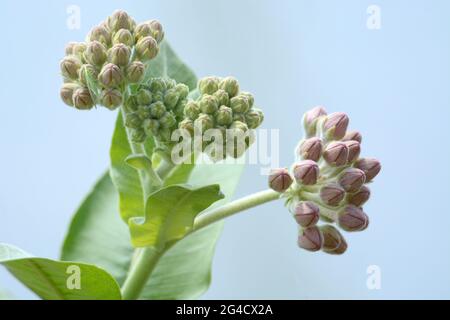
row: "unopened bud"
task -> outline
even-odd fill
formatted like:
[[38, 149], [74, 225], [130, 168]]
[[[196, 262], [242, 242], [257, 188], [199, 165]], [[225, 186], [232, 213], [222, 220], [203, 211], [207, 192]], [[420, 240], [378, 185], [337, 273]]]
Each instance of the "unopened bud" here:
[[293, 214], [295, 219], [300, 226], [305, 227], [310, 227], [317, 224], [320, 218], [319, 211], [320, 213], [319, 207], [312, 202], [308, 201], [301, 201], [295, 205]]
[[123, 99], [122, 95], [120, 91], [115, 89], [103, 89], [101, 95], [101, 104], [107, 108], [111, 110], [113, 110], [120, 106], [122, 103]]
[[293, 172], [295, 178], [297, 182], [297, 183], [305, 185], [315, 185], [319, 176], [319, 168], [316, 162], [315, 162], [311, 160], [305, 160], [299, 162], [294, 165]]
[[202, 113], [201, 112], [197, 118], [196, 118], [194, 122], [194, 126], [200, 130], [202, 132], [204, 132], [209, 129], [213, 128], [214, 122], [211, 116], [207, 114]]
[[164, 103], [168, 109], [173, 109], [177, 104], [179, 100], [179, 95], [176, 89], [174, 88], [170, 88], [172, 89], [167, 90], [164, 95]]
[[202, 96], [199, 102], [199, 105], [202, 112], [208, 114], [213, 114], [217, 111], [219, 106], [217, 99], [212, 95], [206, 94]]
[[131, 114], [127, 114], [125, 121], [125, 126], [129, 128], [136, 129], [140, 128], [142, 124], [142, 121], [138, 114], [134, 113], [129, 113]]
[[149, 105], [152, 101], [152, 94], [149, 90], [145, 89], [140, 89], [136, 95], [136, 100], [139, 105]]
[[65, 54], [67, 55], [71, 55], [73, 54], [73, 50], [74, 46], [78, 43], [76, 42], [70, 42], [66, 45], [65, 50]]
[[350, 163], [351, 163], [358, 159], [359, 156], [361, 151], [360, 143], [358, 141], [354, 140], [350, 140], [343, 142], [347, 145], [348, 149], [348, 157], [347, 162]]
[[213, 76], [209, 77], [206, 77], [201, 79], [198, 86], [201, 93], [204, 94], [212, 95], [213, 94], [218, 90], [219, 83], [219, 79], [216, 77], [211, 77]]
[[339, 179], [339, 183], [343, 188], [346, 191], [352, 193], [357, 192], [362, 186], [365, 182], [366, 178], [365, 174], [362, 170], [355, 168], [349, 168], [344, 171], [341, 175]]
[[337, 184], [335, 183], [331, 183], [321, 188], [320, 193], [320, 197], [323, 202], [328, 205], [333, 206], [338, 206], [344, 198], [345, 194], [345, 190]]
[[68, 106], [73, 106], [73, 94], [75, 90], [79, 88], [79, 85], [78, 85], [74, 83], [64, 83], [62, 87], [61, 86], [60, 94], [61, 98], [65, 104], [70, 105]]
[[340, 227], [344, 230], [349, 231], [359, 231], [365, 227], [367, 222], [367, 217], [363, 211], [359, 208], [353, 205], [348, 205], [338, 213], [338, 223]]
[[249, 128], [248, 127], [246, 124], [246, 123], [239, 121], [233, 121], [229, 128], [234, 130], [241, 131], [244, 133], [248, 131]]
[[307, 159], [315, 161], [319, 160], [322, 154], [322, 140], [316, 137], [312, 137], [307, 139], [302, 142], [300, 146], [298, 151], [298, 155], [303, 159]]
[[189, 87], [186, 85], [182, 83], [179, 83], [174, 87], [179, 97], [179, 99], [185, 99], [189, 94]]
[[245, 114], [245, 120], [247, 124], [250, 129], [255, 129], [260, 126], [261, 122], [262, 124], [263, 117], [261, 116], [261, 112], [258, 110], [251, 109], [250, 111]]
[[90, 42], [91, 41], [97, 41], [105, 45], [105, 46], [109, 46], [111, 42], [111, 35], [110, 33], [105, 26], [100, 25], [93, 28], [90, 32], [88, 37]]
[[108, 24], [111, 31], [116, 32], [121, 29], [125, 29], [130, 30], [133, 25], [133, 22], [131, 18], [125, 11], [121, 10], [118, 10], [113, 13], [111, 17], [108, 18]]
[[164, 115], [166, 112], [167, 111], [165, 106], [161, 101], [157, 101], [150, 105], [150, 115], [154, 118], [159, 119], [164, 116]]
[[149, 36], [148, 36], [141, 39], [140, 39], [136, 45], [136, 50], [138, 57], [145, 61], [155, 58], [158, 53], [159, 50], [158, 45], [156, 41], [153, 37]]
[[344, 141], [348, 141], [352, 140], [357, 141], [360, 143], [362, 142], [362, 135], [357, 131], [350, 131], [348, 132], [347, 132], [342, 140]]
[[240, 113], [244, 113], [248, 111], [249, 109], [249, 105], [248, 100], [245, 96], [241, 95], [239, 95], [230, 99], [230, 107], [232, 108], [233, 112]]
[[218, 89], [214, 94], [214, 95], [218, 101], [219, 105], [223, 105], [228, 106], [229, 102], [229, 98], [228, 94], [225, 90], [221, 89]]
[[85, 43], [79, 42], [80, 43], [75, 43], [75, 45], [73, 47], [72, 54], [76, 56], [80, 59], [83, 60], [85, 51], [86, 51], [87, 46]]
[[360, 169], [365, 172], [366, 178], [366, 182], [368, 182], [372, 180], [375, 176], [377, 176], [381, 169], [381, 165], [379, 161], [373, 158], [363, 158], [356, 161], [354, 167]]
[[190, 119], [185, 119], [179, 123], [179, 129], [186, 130], [188, 131], [189, 135], [191, 135], [192, 136], [194, 132], [194, 122]]
[[136, 129], [132, 131], [131, 138], [132, 142], [137, 143], [143, 143], [147, 137], [147, 136], [144, 130], [142, 129]]
[[131, 47], [134, 45], [134, 38], [132, 34], [129, 30], [125, 29], [121, 29], [115, 33], [114, 36], [113, 41], [112, 41], [114, 45], [119, 43]]
[[329, 164], [333, 166], [342, 166], [346, 164], [347, 163], [348, 155], [348, 148], [345, 143], [341, 142], [330, 142], [326, 147], [323, 153], [323, 157], [326, 161]]
[[315, 226], [300, 230], [300, 233], [298, 237], [298, 245], [299, 247], [309, 251], [317, 251], [321, 249], [323, 244], [323, 236], [319, 228]]
[[231, 77], [227, 77], [223, 79], [222, 79], [219, 84], [219, 89], [226, 91], [229, 96], [229, 98], [231, 98], [235, 96], [239, 93], [239, 86], [238, 82], [235, 78]]
[[159, 43], [163, 40], [164, 36], [164, 33], [163, 28], [160, 22], [156, 20], [152, 20], [147, 23], [149, 23], [153, 38]]
[[74, 56], [67, 56], [61, 61], [60, 66], [61, 72], [64, 77], [69, 79], [76, 80], [78, 77], [78, 72], [82, 65], [80, 60]]
[[184, 115], [188, 118], [192, 120], [198, 119], [197, 118], [201, 111], [199, 105], [194, 101], [188, 101], [185, 106], [184, 111]]
[[233, 113], [231, 109], [229, 107], [222, 105], [217, 112], [215, 116], [216, 123], [222, 126], [229, 126], [233, 121]]
[[89, 64], [83, 64], [79, 70], [79, 80], [83, 85], [87, 86], [89, 85], [89, 81], [95, 81], [97, 77], [97, 72], [94, 66], [93, 66]]
[[245, 97], [246, 97], [250, 108], [252, 108], [254, 104], [254, 97], [251, 93], [247, 92], [241, 92], [240, 94]]
[[135, 27], [134, 34], [136, 42], [143, 38], [147, 37], [148, 36], [152, 36], [152, 30], [150, 26], [149, 22], [144, 22], [139, 24]]
[[142, 126], [145, 132], [148, 136], [155, 135], [157, 134], [159, 129], [160, 125], [159, 121], [154, 119], [145, 119], [143, 122]]
[[84, 87], [79, 87], [81, 88], [76, 89], [73, 94], [73, 103], [76, 108], [82, 110], [87, 110], [91, 109], [94, 105], [94, 103], [91, 95], [88, 88]]
[[169, 112], [166, 112], [159, 120], [161, 126], [168, 129], [174, 127], [176, 123], [176, 120], [173, 114]]
[[341, 234], [334, 226], [330, 225], [325, 225], [321, 227], [320, 227], [324, 240], [323, 246], [322, 250], [326, 252], [333, 251], [339, 248], [340, 245], [343, 238]]
[[129, 62], [131, 54], [131, 51], [129, 47], [124, 44], [120, 43], [115, 45], [110, 49], [109, 54], [109, 62], [119, 66], [127, 66]]
[[325, 116], [327, 115], [326, 111], [322, 106], [318, 106], [314, 108], [305, 113], [303, 119], [303, 125], [307, 136], [312, 136], [316, 134], [316, 133], [317, 127], [316, 129], [317, 122], [320, 117]]
[[107, 57], [107, 51], [105, 46], [101, 43], [97, 41], [93, 41], [88, 43], [86, 50], [84, 54], [86, 61], [93, 65], [97, 66], [101, 66], [106, 61]]
[[348, 117], [345, 113], [339, 112], [328, 115], [323, 127], [325, 132], [325, 136], [330, 140], [337, 140], [341, 139], [345, 136], [349, 121]]
[[101, 71], [98, 77], [101, 84], [108, 88], [113, 88], [119, 86], [122, 82], [124, 78], [123, 74], [121, 70], [117, 65], [109, 63], [104, 66]]
[[370, 197], [370, 189], [367, 187], [363, 185], [356, 193], [347, 195], [347, 199], [348, 203], [352, 204], [358, 207], [360, 207], [365, 203], [367, 202]]
[[130, 63], [126, 70], [126, 72], [127, 80], [131, 83], [136, 83], [140, 82], [143, 78], [145, 70], [145, 66], [142, 62], [138, 61], [133, 61], [135, 62]]
[[279, 192], [283, 192], [287, 190], [289, 188], [293, 181], [287, 169], [285, 168], [280, 168], [276, 169], [272, 169], [270, 173], [268, 181], [269, 181], [269, 187], [275, 191]]

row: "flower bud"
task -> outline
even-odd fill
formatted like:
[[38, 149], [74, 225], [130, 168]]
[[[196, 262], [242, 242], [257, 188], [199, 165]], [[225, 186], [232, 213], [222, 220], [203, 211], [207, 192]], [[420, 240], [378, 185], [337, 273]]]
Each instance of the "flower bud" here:
[[140, 82], [143, 78], [145, 70], [145, 66], [142, 62], [138, 61], [133, 61], [135, 62], [130, 63], [127, 68], [126, 71], [126, 75], [128, 82], [132, 83], [136, 83]]
[[151, 114], [150, 109], [151, 111], [151, 107], [149, 106], [139, 105], [137, 109], [136, 113], [141, 119], [142, 120], [146, 120], [144, 119], [150, 118]]
[[251, 93], [247, 92], [241, 92], [240, 94], [245, 97], [246, 97], [249, 105], [249, 108], [252, 108], [254, 104], [254, 97]]
[[167, 111], [165, 106], [162, 102], [158, 101], [150, 105], [150, 113], [151, 117], [158, 119], [160, 119], [166, 112]]
[[190, 118], [188, 119], [194, 120], [198, 117], [201, 111], [199, 105], [194, 101], [188, 101], [185, 106], [184, 111], [184, 113], [185, 117]]
[[152, 37], [150, 35], [139, 40], [137, 44], [136, 45], [136, 50], [138, 57], [145, 61], [153, 59], [157, 55], [159, 50], [156, 40]]
[[240, 113], [244, 113], [248, 111], [249, 109], [249, 105], [248, 100], [245, 96], [241, 95], [239, 95], [230, 99], [230, 107], [232, 108], [233, 112]]
[[321, 227], [320, 227], [324, 240], [322, 250], [326, 252], [333, 251], [339, 248], [340, 245], [343, 238], [341, 234], [334, 226], [330, 225], [325, 225]]
[[362, 142], [362, 135], [357, 131], [350, 131], [348, 132], [347, 132], [342, 140], [343, 141], [348, 141], [352, 140], [357, 141], [360, 143]]
[[152, 100], [152, 93], [148, 90], [144, 89], [140, 89], [136, 95], [136, 100], [139, 105], [147, 105], [151, 104]]
[[367, 229], [369, 225], [369, 217], [365, 212], [364, 214], [365, 219], [365, 223], [364, 226], [358, 231], [363, 231]]
[[365, 203], [367, 202], [370, 197], [370, 189], [367, 187], [363, 185], [356, 193], [347, 195], [347, 199], [348, 203], [352, 204], [358, 207], [360, 207]]
[[201, 94], [205, 94], [212, 95], [218, 90], [219, 83], [219, 79], [216, 77], [209, 76], [211, 77], [206, 77], [201, 79], [198, 86]]
[[89, 41], [97, 41], [103, 44], [107, 47], [110, 45], [111, 41], [111, 35], [110, 33], [105, 26], [100, 25], [93, 28], [90, 32], [88, 37]]
[[349, 168], [344, 171], [341, 175], [339, 179], [339, 183], [343, 188], [346, 191], [352, 193], [356, 192], [361, 188], [364, 183], [366, 178], [365, 174], [362, 170], [355, 168]]
[[303, 125], [307, 136], [312, 136], [316, 134], [316, 133], [317, 127], [316, 129], [317, 122], [320, 117], [325, 116], [327, 115], [326, 111], [322, 106], [318, 106], [314, 108], [305, 113], [303, 119]]
[[363, 158], [358, 160], [357, 160], [354, 166], [355, 167], [362, 170], [365, 173], [366, 177], [366, 182], [368, 182], [372, 180], [375, 176], [377, 176], [381, 169], [381, 165], [379, 161], [375, 159], [371, 158]]
[[94, 105], [94, 103], [91, 95], [88, 88], [84, 87], [79, 87], [81, 88], [76, 89], [73, 94], [73, 103], [76, 108], [82, 110], [87, 110], [91, 109]]
[[98, 77], [99, 80], [101, 84], [108, 88], [113, 88], [119, 86], [122, 82], [124, 78], [123, 74], [119, 67], [118, 66], [114, 64], [108, 63], [102, 69]]
[[222, 79], [219, 84], [219, 89], [221, 89], [227, 92], [228, 95], [230, 99], [231, 98], [235, 96], [239, 93], [239, 86], [238, 82], [235, 78], [231, 77], [227, 77], [223, 79]]
[[87, 62], [95, 66], [101, 66], [106, 61], [107, 57], [107, 52], [105, 46], [101, 43], [97, 41], [93, 41], [88, 43], [84, 56]]
[[156, 20], [152, 20], [147, 23], [149, 23], [153, 38], [159, 43], [163, 40], [164, 36], [164, 33], [163, 28], [160, 22]]
[[316, 137], [312, 137], [307, 139], [302, 142], [300, 146], [298, 151], [298, 155], [303, 159], [308, 159], [314, 161], [318, 161], [320, 158], [322, 154], [322, 140]]
[[294, 212], [294, 217], [298, 224], [303, 227], [310, 227], [317, 224], [320, 217], [319, 212], [319, 207], [312, 202], [308, 201], [301, 201], [295, 205]]
[[143, 143], [147, 137], [147, 136], [144, 130], [142, 129], [135, 129], [132, 131], [131, 138], [132, 142], [137, 143]]
[[194, 122], [190, 119], [185, 119], [179, 123], [179, 129], [183, 130], [187, 130], [190, 135], [192, 136], [194, 132]]
[[152, 30], [148, 21], [139, 24], [135, 27], [134, 32], [135, 40], [136, 42], [143, 38], [148, 36], [152, 36]]
[[168, 109], [173, 109], [177, 104], [179, 99], [179, 95], [176, 89], [174, 88], [170, 88], [172, 89], [167, 90], [164, 95], [164, 103]]
[[323, 153], [323, 157], [326, 161], [326, 162], [332, 166], [342, 166], [346, 164], [347, 163], [348, 155], [348, 148], [345, 143], [341, 142], [330, 142], [326, 147], [324, 152]]
[[142, 124], [142, 120], [141, 119], [138, 115], [137, 113], [129, 113], [131, 114], [127, 114], [125, 120], [125, 126], [129, 128], [136, 129], [140, 128]]
[[319, 176], [319, 168], [316, 162], [315, 162], [311, 160], [306, 160], [298, 162], [294, 165], [293, 172], [295, 179], [299, 184], [308, 185], [315, 185]]
[[158, 120], [152, 119], [145, 119], [143, 122], [142, 126], [146, 135], [150, 136], [155, 135], [157, 134], [160, 127], [160, 124]]
[[357, 160], [360, 154], [361, 149], [360, 144], [358, 141], [354, 140], [350, 140], [344, 142], [348, 148], [348, 157], [347, 161], [348, 163], [352, 163], [353, 161]]
[[229, 107], [222, 105], [219, 109], [215, 115], [215, 119], [217, 123], [218, 124], [222, 126], [226, 126], [230, 125], [233, 121], [233, 113], [231, 109]]
[[111, 110], [113, 110], [120, 106], [122, 103], [123, 99], [122, 95], [120, 91], [115, 89], [103, 89], [101, 95], [101, 104], [107, 108]]
[[251, 110], [245, 114], [245, 121], [250, 129], [255, 129], [261, 125], [262, 121], [261, 113], [257, 110]]
[[337, 184], [335, 183], [331, 183], [321, 188], [320, 193], [320, 197], [323, 202], [328, 205], [333, 206], [338, 206], [344, 198], [345, 194], [345, 190]]
[[160, 125], [164, 128], [171, 128], [175, 126], [176, 124], [176, 120], [173, 114], [169, 112], [167, 112], [159, 119]]
[[338, 223], [341, 228], [346, 231], [358, 231], [362, 229], [366, 225], [367, 221], [367, 217], [361, 209], [353, 205], [348, 205], [338, 213]]
[[248, 125], [247, 127], [246, 123], [239, 121], [233, 121], [229, 128], [235, 130], [243, 131], [241, 132], [244, 133], [248, 131]]
[[79, 88], [79, 85], [78, 85], [74, 83], [64, 83], [60, 91], [60, 96], [64, 103], [70, 106], [73, 106], [73, 94], [75, 90]]
[[121, 10], [118, 10], [113, 13], [111, 17], [108, 18], [108, 25], [110, 29], [112, 32], [116, 32], [121, 29], [124, 29], [131, 30], [132, 26], [133, 26], [133, 22], [131, 18], [125, 11]]
[[123, 44], [127, 46], [131, 47], [135, 44], [133, 35], [132, 35], [130, 31], [126, 29], [119, 29], [114, 35], [112, 43], [115, 45], [118, 44]]
[[300, 233], [298, 237], [298, 245], [299, 247], [309, 251], [317, 251], [321, 249], [323, 244], [323, 236], [319, 228], [315, 226], [300, 230]]
[[345, 136], [349, 121], [348, 117], [345, 113], [339, 112], [328, 115], [323, 127], [325, 132], [325, 136], [330, 140], [337, 140], [341, 139]]
[[85, 43], [79, 42], [81, 43], [75, 43], [72, 50], [73, 51], [72, 54], [76, 56], [80, 59], [83, 60], [84, 56], [84, 52], [86, 51], [87, 46]]
[[246, 119], [245, 114], [239, 113], [235, 113], [234, 111], [233, 116], [233, 121], [239, 121], [245, 123], [246, 123]]
[[341, 241], [339, 245], [336, 249], [332, 250], [325, 250], [323, 251], [329, 254], [336, 255], [340, 255], [346, 252], [348, 246], [346, 240], [345, 242], [345, 238], [341, 235]]
[[78, 43], [76, 42], [70, 42], [66, 45], [65, 50], [65, 55], [71, 55], [73, 54], [73, 50], [74, 46]]
[[131, 51], [129, 47], [123, 44], [120, 43], [115, 45], [109, 50], [109, 62], [119, 66], [127, 66], [129, 62], [131, 54]]
[[272, 169], [271, 171], [268, 179], [269, 183], [269, 187], [275, 191], [279, 192], [283, 192], [287, 190], [289, 188], [293, 181], [287, 169], [285, 168], [280, 168], [276, 169]]
[[179, 99], [186, 99], [189, 94], [189, 87], [186, 85], [182, 83], [179, 83], [174, 86], [176, 87], [174, 87], [179, 97]]
[[217, 111], [219, 106], [217, 100], [214, 96], [206, 94], [202, 96], [199, 102], [199, 105], [202, 112], [208, 114], [213, 114]]
[[213, 128], [214, 122], [211, 116], [207, 114], [201, 113], [200, 113], [194, 122], [194, 126], [200, 130], [202, 132], [204, 132], [209, 129]]
[[222, 89], [218, 89], [214, 94], [219, 104], [219, 105], [223, 105], [228, 106], [229, 102], [229, 98], [228, 93], [224, 90]]
[[77, 58], [74, 56], [67, 56], [61, 61], [60, 66], [61, 72], [64, 77], [69, 79], [76, 80], [78, 77], [78, 71], [81, 67], [81, 61]]
[[89, 64], [83, 64], [79, 70], [79, 80], [83, 85], [88, 86], [89, 82], [89, 79], [94, 80], [94, 82], [97, 77], [97, 72], [94, 66], [93, 66]]

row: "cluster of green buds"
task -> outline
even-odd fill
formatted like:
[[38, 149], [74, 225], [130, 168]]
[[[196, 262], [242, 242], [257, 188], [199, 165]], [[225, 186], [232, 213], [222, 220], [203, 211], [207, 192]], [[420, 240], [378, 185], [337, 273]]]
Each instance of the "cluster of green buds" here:
[[[252, 94], [248, 92], [241, 92], [238, 81], [232, 77], [221, 78], [213, 76], [209, 76], [201, 79], [198, 85], [199, 95], [197, 99], [188, 101], [184, 109], [184, 120], [179, 123], [179, 128], [186, 130], [192, 135], [196, 129], [203, 134], [207, 131], [212, 129], [216, 129], [221, 132], [223, 145], [223, 151], [220, 156], [224, 158], [228, 155], [236, 158], [241, 156], [248, 148], [253, 141], [252, 130], [258, 128], [263, 121], [264, 117], [262, 111], [254, 106], [254, 98]], [[245, 136], [242, 148], [237, 146], [239, 142], [234, 140], [230, 144], [230, 139], [235, 139], [240, 134]], [[218, 141], [204, 141], [201, 146], [203, 151]]]
[[140, 84], [127, 98], [124, 104], [126, 112], [125, 126], [131, 130], [131, 137], [134, 143], [143, 143], [148, 136], [152, 136], [160, 142], [169, 143], [173, 131], [183, 119], [184, 115], [184, 110], [189, 92], [189, 89], [187, 85], [179, 83], [171, 79], [153, 78], [144, 84]]
[[[63, 101], [68, 105], [83, 110], [91, 109], [94, 105], [99, 104], [113, 110], [122, 104], [125, 91], [129, 84], [137, 84], [143, 79], [147, 62], [157, 56], [159, 49], [159, 43], [163, 40], [164, 34], [161, 24], [157, 21], [153, 20], [138, 24], [124, 11], [118, 10], [99, 25], [93, 28], [89, 33], [85, 42], [73, 42], [68, 44], [66, 48], [66, 56], [62, 59], [60, 66], [64, 81], [60, 94]], [[97, 96], [89, 89], [94, 86], [101, 89]]]
[[[367, 186], [381, 170], [380, 162], [372, 158], [360, 158], [362, 135], [356, 131], [346, 131], [350, 120], [345, 113], [337, 112], [328, 115], [323, 107], [317, 107], [305, 113], [303, 120], [306, 138], [300, 141], [296, 149], [296, 161], [290, 170], [283, 168], [272, 170], [269, 179], [269, 186], [287, 198], [286, 204], [299, 226], [298, 245], [302, 248], [311, 251], [323, 251], [330, 254], [343, 254], [347, 248], [347, 243], [338, 228], [348, 232], [365, 230], [368, 226], [369, 219], [362, 207], [370, 197], [370, 191]], [[324, 225], [318, 226], [319, 220], [323, 221]]]

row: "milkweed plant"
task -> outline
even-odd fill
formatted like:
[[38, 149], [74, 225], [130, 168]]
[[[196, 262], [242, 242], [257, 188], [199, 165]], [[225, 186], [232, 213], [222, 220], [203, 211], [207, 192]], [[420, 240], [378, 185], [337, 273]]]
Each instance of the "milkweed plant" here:
[[369, 219], [362, 207], [370, 197], [368, 185], [380, 171], [381, 165], [375, 158], [360, 158], [362, 136], [358, 131], [348, 131], [349, 117], [341, 112], [328, 114], [323, 107], [316, 107], [304, 114], [302, 122], [305, 136], [295, 149], [295, 160], [289, 168], [273, 168], [268, 177], [268, 189], [230, 202], [242, 170], [242, 165], [230, 164], [230, 160], [243, 156], [255, 139], [255, 130], [262, 124], [264, 117], [257, 100], [251, 93], [241, 90], [239, 83], [233, 76], [207, 76], [198, 80], [191, 70], [182, 63], [165, 40], [163, 27], [156, 19], [137, 24], [126, 12], [118, 10], [89, 32], [84, 42], [68, 43], [60, 66], [63, 83], [59, 94], [64, 104], [81, 111], [103, 107], [118, 113], [110, 150], [110, 168], [96, 184], [78, 209], [70, 225], [59, 261], [35, 257], [12, 245], [0, 244], [0, 262], [18, 279], [43, 299], [194, 299], [207, 290], [211, 276], [211, 263], [224, 218], [271, 201], [282, 200], [298, 228], [298, 247], [308, 251], [321, 251], [327, 254], [340, 255], [347, 250], [347, 242], [341, 232], [362, 231], [368, 227]]

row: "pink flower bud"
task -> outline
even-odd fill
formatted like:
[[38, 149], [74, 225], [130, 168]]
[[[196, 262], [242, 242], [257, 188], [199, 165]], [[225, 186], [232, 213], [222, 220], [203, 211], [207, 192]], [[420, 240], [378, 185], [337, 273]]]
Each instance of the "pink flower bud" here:
[[321, 249], [323, 244], [323, 237], [321, 232], [319, 228], [315, 226], [307, 228], [301, 230], [298, 239], [298, 245], [299, 247], [309, 251], [317, 251]]
[[343, 199], [345, 195], [345, 190], [337, 184], [333, 183], [332, 183], [323, 187], [320, 191], [320, 197], [323, 202], [328, 205], [333, 206], [338, 206]]
[[310, 160], [317, 161], [320, 159], [322, 152], [322, 142], [319, 138], [315, 137], [313, 137], [303, 141], [300, 146], [298, 152], [298, 154], [301, 158]]
[[325, 250], [323, 251], [329, 254], [336, 255], [340, 255], [346, 252], [348, 246], [346, 240], [345, 242], [345, 238], [341, 235], [341, 241], [339, 245], [336, 249], [332, 250]]
[[367, 222], [367, 215], [359, 208], [353, 205], [348, 205], [338, 213], [338, 223], [340, 227], [344, 230], [349, 231], [358, 231], [364, 228]]
[[315, 135], [316, 131], [316, 127], [317, 121], [321, 116], [326, 116], [327, 114], [325, 109], [321, 106], [317, 106], [304, 114], [303, 123], [306, 132], [308, 136], [310, 136]]
[[357, 160], [354, 166], [359, 169], [360, 169], [365, 172], [366, 178], [366, 182], [368, 182], [372, 180], [375, 176], [377, 176], [381, 169], [381, 165], [379, 161], [375, 159], [371, 158], [363, 158], [358, 160]]
[[369, 225], [369, 218], [367, 214], [365, 213], [364, 212], [365, 219], [365, 223], [363, 227], [358, 231], [361, 231], [366, 230]]
[[354, 140], [350, 140], [344, 142], [348, 148], [349, 152], [348, 156], [347, 163], [351, 163], [358, 159], [359, 156], [361, 151], [360, 143], [358, 141]]
[[327, 119], [324, 124], [324, 130], [327, 138], [337, 140], [341, 139], [345, 136], [349, 121], [348, 117], [345, 113], [339, 112], [328, 115]]
[[305, 160], [299, 162], [295, 164], [293, 170], [294, 176], [297, 182], [297, 183], [305, 185], [313, 185], [316, 183], [319, 176], [319, 168], [316, 162], [315, 162], [311, 160]]
[[357, 193], [351, 194], [348, 195], [348, 203], [352, 204], [358, 207], [361, 207], [364, 203], [368, 202], [367, 201], [370, 197], [370, 189], [367, 187], [363, 185]]
[[342, 174], [339, 179], [339, 184], [343, 187], [345, 191], [352, 193], [357, 192], [362, 186], [365, 182], [366, 177], [365, 174], [362, 170], [355, 168], [350, 168], [345, 170]]
[[270, 174], [269, 177], [269, 186], [275, 191], [279, 192], [283, 192], [287, 190], [289, 188], [293, 181], [287, 169], [285, 168], [279, 168], [277, 169], [273, 169]]
[[324, 241], [322, 250], [326, 252], [334, 251], [334, 250], [338, 249], [340, 245], [343, 240], [343, 236], [341, 234], [334, 226], [330, 225], [325, 225], [321, 227], [320, 228], [320, 229], [322, 233]]
[[344, 141], [348, 141], [353, 140], [358, 141], [360, 144], [362, 141], [362, 135], [357, 131], [350, 131], [348, 132], [347, 132], [342, 140]]
[[294, 217], [298, 224], [303, 227], [310, 227], [316, 224], [320, 218], [319, 213], [319, 207], [312, 202], [308, 201], [303, 201], [296, 204], [296, 205], [294, 209]]
[[347, 145], [343, 142], [332, 142], [327, 145], [323, 154], [323, 158], [325, 159], [327, 163], [333, 166], [341, 166], [346, 164], [347, 162], [349, 152], [348, 149]]

